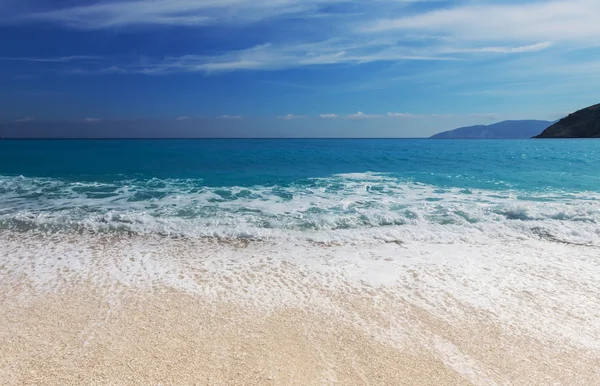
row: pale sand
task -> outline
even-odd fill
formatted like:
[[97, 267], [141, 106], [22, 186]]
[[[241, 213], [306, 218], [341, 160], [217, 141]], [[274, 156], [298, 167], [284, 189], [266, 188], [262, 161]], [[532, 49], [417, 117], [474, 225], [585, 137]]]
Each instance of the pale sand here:
[[[504, 384], [527, 385], [600, 385], [600, 354], [593, 343], [588, 347], [560, 338], [548, 340], [517, 324], [503, 322], [485, 310], [473, 308], [447, 295], [448, 310], [428, 309], [399, 296], [398, 288], [347, 286], [328, 286], [297, 274], [304, 268], [284, 264], [275, 271], [256, 265], [243, 284], [253, 302], [232, 300], [223, 295], [213, 296], [160, 284], [149, 286], [135, 285], [134, 278], [139, 278], [139, 271], [129, 274], [127, 285], [108, 280], [103, 284], [88, 278], [99, 266], [56, 269], [55, 286], [43, 288], [23, 271], [0, 264], [0, 384], [7, 385], [137, 385], [317, 385], [330, 384], [353, 385], [451, 385], [470, 384], [487, 385]], [[272, 301], [259, 297], [272, 291], [286, 291], [305, 291], [306, 301], [267, 307]], [[39, 275], [45, 265], [31, 257], [31, 261], [5, 246], [4, 262], [17, 260]], [[214, 276], [208, 272], [205, 277], [195, 276], [199, 286], [208, 287]], [[286, 286], [272, 285], [288, 277]], [[264, 293], [259, 291], [266, 283], [271, 283]], [[558, 313], [555, 321], [567, 320]], [[426, 286], [422, 283], [423, 296], [427, 297]], [[317, 299], [327, 299], [326, 307], [319, 306], [323, 301]], [[119, 260], [121, 265], [128, 264], [128, 259]], [[239, 290], [235, 282], [230, 287]]]
[[[414, 326], [403, 346], [386, 342], [346, 322], [329, 315], [302, 309], [288, 309], [263, 313], [226, 303], [209, 304], [185, 293], [141, 293], [124, 289], [120, 292], [122, 300], [118, 307], [110, 306], [91, 287], [79, 286], [60, 296], [41, 296], [22, 307], [4, 300], [0, 317], [0, 380], [7, 385], [133, 384], [300, 385], [342, 384], [347, 385], [442, 385], [511, 383], [516, 384], [570, 384], [591, 385], [600, 383], [600, 356], [585, 350], [544, 345], [533, 339], [515, 337], [476, 314], [472, 315], [472, 326], [450, 326], [424, 311], [405, 304], [395, 304]], [[355, 299], [355, 304], [346, 304], [358, 313], [369, 312], [368, 299]], [[448, 357], [439, 356], [444, 345], [450, 352]]]
[[[336, 383], [349, 384], [423, 384], [424, 380], [432, 384], [466, 384], [465, 379], [444, 366], [442, 362], [430, 353], [409, 353], [377, 341], [353, 327], [324, 316], [300, 310], [284, 310], [271, 314], [260, 314], [228, 304], [209, 305], [183, 293], [128, 295], [117, 311], [107, 314], [107, 309], [97, 297], [84, 294], [40, 299], [19, 312], [3, 313], [0, 324], [3, 333], [0, 340], [0, 377], [10, 384], [289, 384], [303, 385]], [[90, 288], [80, 288], [85, 294]]]

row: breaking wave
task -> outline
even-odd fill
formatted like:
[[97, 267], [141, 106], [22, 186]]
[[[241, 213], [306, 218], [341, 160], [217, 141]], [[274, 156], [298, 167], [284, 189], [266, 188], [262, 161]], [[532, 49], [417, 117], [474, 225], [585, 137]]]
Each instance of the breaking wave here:
[[306, 179], [289, 184], [265, 186], [205, 186], [199, 179], [134, 179], [109, 182], [79, 182], [59, 179], [0, 176], [0, 229], [24, 232], [61, 232], [150, 234], [183, 237], [207, 237], [267, 240], [291, 240], [331, 243], [417, 242], [450, 243], [476, 243], [499, 239], [508, 240], [543, 239], [547, 241], [588, 245], [600, 245], [600, 195], [592, 192], [579, 193], [551, 191], [533, 193], [515, 190], [483, 190], [439, 187], [396, 178], [392, 174], [358, 173]]

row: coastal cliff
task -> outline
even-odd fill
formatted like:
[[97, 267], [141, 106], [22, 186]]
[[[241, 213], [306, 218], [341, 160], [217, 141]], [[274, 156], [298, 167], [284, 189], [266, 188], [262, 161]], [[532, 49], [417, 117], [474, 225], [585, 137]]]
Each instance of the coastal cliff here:
[[600, 138], [600, 104], [596, 104], [571, 114], [549, 127], [540, 134], [533, 138]]

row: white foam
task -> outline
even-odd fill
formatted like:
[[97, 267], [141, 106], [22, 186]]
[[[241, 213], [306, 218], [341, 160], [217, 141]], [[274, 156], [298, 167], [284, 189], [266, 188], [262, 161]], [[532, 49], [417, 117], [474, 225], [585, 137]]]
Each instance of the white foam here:
[[[520, 329], [540, 339], [596, 349], [600, 349], [600, 248], [553, 243], [549, 241], [490, 241], [486, 244], [463, 243], [453, 244], [414, 243], [408, 244], [380, 244], [358, 247], [351, 245], [327, 246], [305, 242], [253, 242], [241, 245], [213, 240], [183, 239], [179, 240], [155, 236], [117, 237], [92, 235], [53, 236], [2, 231], [0, 235], [0, 279], [8, 287], [26, 277], [39, 291], [57, 291], [64, 282], [90, 281], [100, 288], [124, 286], [150, 289], [168, 287], [215, 299], [249, 303], [257, 307], [315, 307], [343, 314], [332, 295], [377, 289], [388, 295], [425, 309], [450, 323], [460, 320], [464, 307], [478, 310], [505, 325]], [[403, 329], [396, 319], [390, 319], [390, 327], [385, 336], [391, 339], [402, 339]], [[348, 313], [347, 318], [356, 322], [356, 315]], [[106, 296], [115, 295], [112, 289]], [[357, 320], [367, 326], [369, 322]]]
[[600, 194], [592, 192], [547, 192], [537, 193], [449, 188], [445, 188], [399, 180], [382, 174], [358, 173], [311, 180], [307, 183], [292, 186], [214, 187], [200, 186], [196, 180], [169, 180], [127, 181], [118, 183], [76, 182], [18, 177], [0, 177], [0, 197], [4, 205], [0, 210], [0, 227], [11, 229], [35, 229], [102, 232], [111, 231], [126, 231], [141, 234], [164, 234], [193, 237], [253, 238], [285, 241], [306, 240], [329, 243], [378, 243], [384, 241], [450, 243], [483, 243], [495, 240], [545, 239], [556, 242], [592, 245], [600, 245]]

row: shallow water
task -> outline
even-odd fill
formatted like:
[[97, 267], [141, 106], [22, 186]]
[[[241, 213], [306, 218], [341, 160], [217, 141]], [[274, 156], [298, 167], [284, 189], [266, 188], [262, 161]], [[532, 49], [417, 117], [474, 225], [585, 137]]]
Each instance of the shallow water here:
[[0, 146], [0, 229], [23, 231], [149, 234], [182, 236], [330, 242], [473, 242], [529, 239], [597, 246], [600, 242], [600, 141], [589, 140], [551, 141], [317, 140], [135, 140], [70, 141], [1, 141]]

